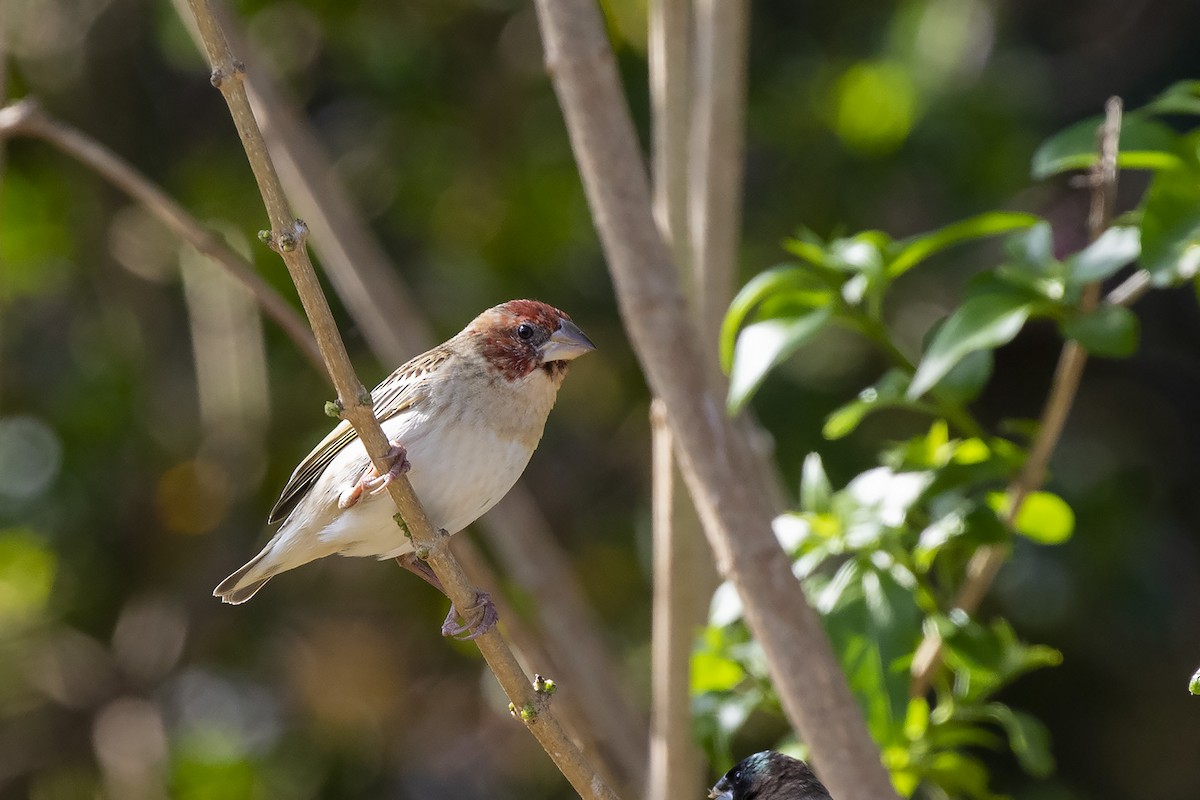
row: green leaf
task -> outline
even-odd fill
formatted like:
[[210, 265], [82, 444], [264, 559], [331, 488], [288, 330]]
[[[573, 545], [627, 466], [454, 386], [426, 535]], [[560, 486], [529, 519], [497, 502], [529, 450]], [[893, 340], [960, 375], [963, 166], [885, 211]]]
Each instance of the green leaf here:
[[730, 412], [735, 413], [743, 408], [756, 391], [769, 372], [785, 360], [803, 344], [815, 336], [831, 318], [832, 309], [827, 306], [790, 319], [773, 319], [755, 323], [744, 328], [738, 336], [734, 351], [727, 404]]
[[910, 399], [919, 397], [934, 386], [960, 361], [971, 352], [984, 349], [993, 349], [1009, 342], [1016, 336], [1032, 312], [1033, 304], [1026, 298], [1018, 295], [989, 293], [970, 298], [945, 322], [934, 337], [921, 362], [907, 392]]
[[867, 470], [856, 476], [834, 497], [834, 509], [841, 522], [847, 548], [869, 551], [878, 549], [880, 539], [886, 532], [903, 526], [909, 511], [917, 502], [933, 480], [934, 473], [926, 471], [914, 471], [896, 472], [884, 465]]
[[965, 406], [976, 398], [989, 379], [992, 373], [994, 360], [991, 350], [980, 350], [965, 355], [938, 383], [937, 396], [939, 400], [959, 406]]
[[933, 756], [926, 768], [925, 775], [926, 781], [941, 790], [943, 797], [968, 798], [975, 800], [1008, 800], [1002, 796], [994, 794], [987, 789], [988, 771], [984, 764], [977, 758], [962, 752], [942, 751]]
[[1024, 770], [1033, 777], [1042, 778], [1048, 777], [1054, 771], [1054, 760], [1050, 752], [1048, 731], [1040, 721], [1028, 714], [1013, 710], [1002, 703], [990, 703], [985, 707], [988, 715], [1004, 728], [1013, 752]]
[[834, 240], [829, 247], [829, 264], [840, 270], [850, 272], [861, 272], [876, 276], [882, 272], [884, 260], [883, 251], [890, 243], [890, 237], [880, 231], [866, 231], [851, 237]]
[[913, 406], [903, 395], [909, 383], [909, 376], [901, 370], [893, 369], [884, 374], [876, 384], [863, 390], [855, 400], [837, 409], [827, 417], [822, 432], [825, 438], [831, 440], [839, 439], [851, 433], [870, 412], [884, 408], [898, 406]]
[[744, 669], [736, 661], [710, 651], [700, 651], [693, 654], [691, 661], [691, 691], [693, 695], [713, 691], [728, 691], [737, 686], [746, 676]]
[[899, 581], [893, 571], [867, 570], [862, 577], [863, 600], [867, 609], [868, 635], [878, 649], [879, 667], [883, 684], [878, 688], [884, 690], [889, 701], [890, 723], [902, 725], [907, 715], [909, 680], [909, 672], [899, 664], [903, 658], [911, 654], [920, 638], [922, 613], [915, 601], [912, 590]]
[[1167, 89], [1150, 103], [1141, 108], [1139, 112], [1157, 114], [1183, 114], [1200, 115], [1200, 81], [1187, 80], [1175, 83]]
[[800, 506], [803, 511], [815, 513], [825, 513], [830, 509], [833, 492], [830, 482], [824, 470], [820, 455], [814, 452], [807, 455], [803, 463], [800, 486]]
[[829, 288], [822, 283], [821, 279], [806, 268], [792, 265], [781, 265], [761, 273], [750, 280], [738, 293], [732, 302], [723, 321], [720, 336], [721, 358], [723, 368], [727, 371], [732, 367], [735, 344], [739, 330], [754, 310], [768, 298], [786, 293], [799, 297], [802, 306], [815, 307], [826, 305], [829, 297]]
[[1189, 682], [1189, 692], [1193, 695], [1200, 695], [1200, 669], [1198, 669], [1191, 678]]
[[814, 266], [821, 268], [829, 268], [827, 257], [823, 243], [814, 236], [810, 238], [787, 238], [783, 243], [783, 249]]
[[1076, 341], [1090, 353], [1097, 356], [1119, 358], [1127, 357], [1137, 351], [1139, 324], [1135, 314], [1127, 308], [1105, 304], [1091, 312], [1074, 316], [1062, 324], [1063, 335]]
[[1054, 256], [1052, 227], [1048, 221], [1040, 221], [1031, 227], [1028, 231], [1008, 237], [1005, 243], [1005, 249], [1014, 260], [1018, 266], [1031, 267], [1030, 272], [1040, 276], [1052, 271], [1057, 262]]
[[973, 547], [981, 544], [1003, 542], [1006, 537], [1006, 529], [992, 510], [961, 499], [955, 505], [945, 509], [920, 533], [917, 545], [913, 550], [914, 566], [918, 571], [927, 572], [944, 546], [960, 538], [969, 541]]
[[945, 721], [940, 719], [931, 729], [927, 737], [930, 748], [940, 750], [961, 750], [969, 747], [974, 748], [998, 749], [1004, 743], [991, 730], [977, 724], [975, 719], [963, 720], [959, 714], [952, 719]]
[[[847, 605], [850, 601], [861, 597], [861, 579], [862, 567], [858, 560], [849, 560], [844, 563], [833, 576], [822, 586], [811, 601], [823, 616], [830, 616], [839, 609]], [[806, 586], [806, 588], [815, 588], [815, 581], [813, 586]], [[863, 630], [860, 626], [857, 630]]]
[[[904, 660], [912, 651], [921, 635], [921, 613], [915, 602], [912, 589], [887, 570], [879, 570], [857, 559], [845, 562], [817, 595], [816, 604], [821, 612], [823, 622], [852, 690], [863, 707], [872, 734], [881, 742], [901, 739], [907, 713], [909, 676]], [[811, 590], [814, 580], [809, 580], [805, 588]]]
[[1141, 229], [1142, 254], [1141, 265], [1155, 277], [1157, 283], [1161, 285], [1173, 283], [1177, 278], [1187, 279], [1200, 273], [1200, 176], [1193, 170], [1177, 169], [1160, 172], [1153, 179], [1143, 201]]
[[[1167, 169], [1181, 165], [1181, 160], [1178, 154], [1179, 136], [1169, 127], [1159, 122], [1127, 114], [1120, 131], [1118, 167], [1130, 169]], [[1031, 174], [1034, 179], [1043, 179], [1063, 172], [1090, 168], [1097, 159], [1097, 130], [1102, 121], [1101, 117], [1093, 117], [1071, 126], [1046, 140], [1035, 152], [1032, 161]]]
[[1082, 250], [1071, 256], [1064, 262], [1067, 268], [1067, 282], [1072, 285], [1082, 285], [1102, 280], [1109, 277], [1122, 267], [1137, 259], [1141, 250], [1139, 229], [1132, 226], [1115, 226], [1107, 230], [1095, 241]]
[[986, 627], [959, 612], [953, 612], [948, 616], [936, 615], [928, 619], [946, 645], [946, 663], [955, 671], [954, 696], [964, 705], [979, 702], [1022, 675], [1035, 669], [1061, 664], [1062, 656], [1057, 650], [1043, 645], [1027, 645], [1020, 642], [1007, 621], [998, 619]]
[[710, 603], [709, 616], [709, 625], [715, 628], [723, 628], [743, 618], [743, 608], [741, 599], [734, 585], [727, 581], [720, 584], [714, 592]]
[[[1055, 494], [1043, 491], [1036, 491], [1028, 494], [1021, 506], [1013, 525], [1016, 532], [1038, 543], [1049, 545], [1059, 544], [1068, 540], [1072, 535], [1075, 521], [1074, 514], [1069, 505]], [[992, 492], [987, 497], [988, 505], [994, 509], [999, 516], [1006, 516], [1009, 508], [1008, 494], [1001, 492]]]
[[931, 232], [919, 235], [897, 242], [887, 268], [888, 275], [893, 278], [903, 274], [924, 260], [941, 251], [961, 243], [1032, 226], [1039, 221], [1038, 217], [1027, 213], [995, 211], [982, 214], [943, 227]]

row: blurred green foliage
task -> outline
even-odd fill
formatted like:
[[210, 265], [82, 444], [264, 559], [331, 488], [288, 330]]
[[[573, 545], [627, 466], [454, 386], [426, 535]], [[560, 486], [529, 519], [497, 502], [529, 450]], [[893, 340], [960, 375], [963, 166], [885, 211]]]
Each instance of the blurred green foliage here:
[[[890, 446], [878, 461], [835, 493], [818, 454], [808, 455], [801, 473], [798, 511], [776, 518], [776, 532], [823, 623], [902, 796], [993, 798], [985, 764], [971, 751], [1000, 744], [993, 732], [998, 727], [1022, 768], [1034, 778], [1047, 779], [1054, 769], [1046, 726], [1034, 716], [995, 699], [1012, 680], [1037, 667], [1059, 665], [1063, 656], [1052, 647], [1023, 645], [1003, 616], [985, 626], [957, 607], [959, 591], [971, 581], [970, 558], [983, 547], [1011, 546], [1016, 535], [1041, 545], [1060, 545], [1072, 538], [1076, 515], [1062, 498], [1028, 483], [1019, 493], [1003, 489], [1025, 474], [1030, 456], [1016, 439], [987, 437], [968, 406], [988, 385], [995, 350], [1011, 342], [1037, 317], [1054, 320], [1061, 335], [1098, 357], [1129, 358], [1138, 348], [1138, 316], [1122, 305], [1089, 297], [1088, 289], [1135, 263], [1157, 286], [1174, 287], [1196, 280], [1200, 238], [1200, 171], [1196, 170], [1199, 129], [1177, 133], [1163, 126], [1145, 129], [1145, 119], [1156, 114], [1192, 114], [1200, 110], [1200, 82], [1186, 80], [1128, 115], [1136, 134], [1152, 129], [1154, 136], [1135, 142], [1136, 159], [1115, 153], [1117, 164], [1154, 171], [1142, 198], [1120, 223], [1097, 233], [1089, 244], [1064, 258], [1056, 258], [1052, 225], [1027, 214], [989, 212], [898, 243], [877, 230], [824, 241], [806, 230], [783, 246], [800, 260], [754, 277], [735, 297], [722, 327], [721, 356], [730, 376], [728, 406], [732, 413], [742, 410], [767, 377], [829, 325], [840, 324], [877, 346], [893, 364], [881, 378], [828, 417], [822, 432], [830, 441], [844, 438], [878, 410], [901, 409], [935, 417], [930, 432]], [[777, 709], [758, 651], [749, 645], [737, 595], [725, 584], [714, 599], [710, 623], [693, 660], [700, 725], [717, 763], [735, 763], [730, 740], [754, 708]], [[894, 282], [942, 249], [1007, 232], [1002, 264], [974, 275], [959, 306], [931, 329], [919, 360], [909, 360], [888, 327], [884, 311]], [[1092, 119], [1090, 141], [1078, 124], [1048, 139], [1034, 154], [1032, 173], [1039, 178], [1096, 165], [1100, 120]], [[935, 703], [909, 692], [922, 638], [935, 635], [945, 644], [945, 674], [933, 680]], [[1039, 431], [1001, 419], [996, 426], [1039, 435]], [[971, 438], [950, 438], [951, 423]]]
[[[388, 564], [336, 560], [288, 573], [244, 608], [220, 607], [210, 589], [262, 543], [265, 514], [293, 465], [326, 430], [329, 389], [276, 330], [241, 335], [223, 388], [254, 386], [251, 351], [266, 354], [265, 394], [222, 404], [198, 384], [198, 348], [212, 348], [184, 296], [179, 243], [111, 187], [41, 142], [8, 141], [0, 181], [0, 798], [566, 798], [570, 793], [482, 676], [475, 652], [437, 637], [444, 601]], [[646, 700], [649, 611], [646, 390], [624, 340], [556, 103], [545, 77], [532, 7], [514, 0], [419, 0], [409, 3], [247, 0], [235, 4], [252, 40], [298, 98], [358, 204], [443, 337], [486, 306], [516, 296], [535, 296], [568, 310], [601, 348], [568, 379], [527, 475], [625, 664], [627, 685]], [[898, 774], [1031, 797], [1194, 799], [1200, 783], [1194, 751], [1200, 728], [1180, 684], [1196, 665], [1200, 444], [1193, 409], [1200, 386], [1200, 326], [1190, 292], [1163, 289], [1137, 306], [1139, 350], [1121, 364], [1092, 363], [1047, 488], [1074, 508], [1076, 534], [1056, 548], [1020, 538], [989, 604], [1025, 636], [1062, 651], [1063, 665], [1014, 682], [993, 651], [1026, 652], [1009, 631], [936, 617], [979, 683], [941, 689], [931, 710], [880, 693], [871, 708], [896, 743], [887, 753]], [[1056, 264], [1083, 248], [1083, 199], [1062, 177], [1028, 188], [1029, 155], [1057, 129], [1094, 130], [1092, 117], [1111, 93], [1135, 109], [1200, 68], [1193, 40], [1200, 14], [1196, 3], [992, 3], [979, 0], [813, 3], [772, 0], [752, 4], [743, 281], [780, 259], [779, 238], [802, 221], [814, 232], [797, 242], [861, 244], [845, 230], [885, 229], [860, 241], [868, 264], [924, 232], [1004, 206], [999, 226], [1034, 215], [1049, 222]], [[171, 4], [131, 0], [1, 0], [9, 96], [36, 95], [48, 110], [124, 155], [202, 218], [249, 241], [266, 219], [228, 115]], [[752, 405], [776, 438], [777, 462], [795, 486], [809, 453], [820, 450], [831, 503], [877, 461], [882, 442], [931, 441], [929, 417], [966, 404], [979, 427], [1038, 414], [1066, 318], [1052, 315], [1029, 324], [1004, 348], [967, 355], [920, 401], [909, 397], [912, 371], [841, 325], [827, 324], [758, 386]], [[932, 323], [958, 307], [971, 274], [1002, 259], [991, 243], [942, 250], [936, 233], [919, 267], [890, 277], [881, 317], [903, 355], [921, 353]], [[755, 647], [730, 620], [708, 646], [715, 664], [697, 674], [700, 703], [719, 697], [731, 753], [742, 756], [780, 740], [782, 722], [759, 707], [768, 693]], [[1189, 153], [1161, 146], [1191, 125], [1184, 91], [1127, 125], [1126, 166], [1157, 169], [1149, 195], [1128, 172], [1122, 207], [1179, 208], [1191, 192]], [[883, 641], [888, 656], [914, 635], [914, 611], [897, 562], [877, 566], [846, 533], [823, 533], [808, 546], [849, 548], [826, 560], [862, 564], [830, 602], [881, 631], [887, 609], [908, 633]], [[887, 543], [929, 535], [908, 570], [914, 577], [952, 568], [968, 544], [951, 511], [919, 505], [897, 524], [861, 535]], [[647, 137], [644, 2], [609, 0], [603, 3], [636, 119]], [[1187, 216], [1140, 223], [1143, 265], [1158, 252], [1166, 284], [1192, 232]], [[1004, 749], [975, 748], [953, 761], [964, 742], [1005, 743], [1043, 775], [1042, 738], [1027, 711], [1050, 730], [1057, 771], [1032, 779]], [[1092, 136], [1038, 151], [1043, 174], [1085, 165]], [[368, 385], [395, 366], [375, 363], [336, 298], [349, 345]], [[951, 422], [943, 440], [1009, 459], [1000, 442]], [[266, 280], [292, 297], [278, 258], [258, 245], [249, 250]], [[1103, 319], [1068, 334], [1122, 344], [1127, 322]], [[855, 678], [900, 674], [867, 644], [855, 660]], [[962, 499], [971, 519], [996, 518], [986, 480]], [[949, 469], [911, 453], [890, 475]], [[824, 492], [811, 476], [800, 515], [815, 502]]]

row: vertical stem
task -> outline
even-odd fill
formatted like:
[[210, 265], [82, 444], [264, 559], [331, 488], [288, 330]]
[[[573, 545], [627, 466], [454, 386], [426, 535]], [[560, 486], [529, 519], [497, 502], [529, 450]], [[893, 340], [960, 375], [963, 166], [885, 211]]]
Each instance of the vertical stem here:
[[746, 434], [722, 412], [723, 404], [710, 385], [696, 330], [679, 285], [677, 268], [654, 222], [647, 176], [602, 19], [593, 0], [535, 0], [548, 64], [615, 288], [625, 327], [653, 392], [663, 401], [685, 479], [722, 574], [732, 580], [743, 601], [747, 624], [764, 651], [770, 675], [789, 720], [806, 741], [831, 793], [843, 800], [883, 800], [897, 795], [815, 611], [810, 607], [771, 528], [772, 510], [765, 501]]
[[[690, 659], [696, 627], [704, 620], [702, 614], [709, 587], [697, 578], [698, 561], [706, 558], [711, 563], [695, 512], [680, 480], [664, 411], [659, 400], [651, 403], [653, 582], [651, 672], [651, 710], [648, 775], [646, 795], [649, 800], [702, 796], [701, 754], [691, 734]], [[681, 280], [697, 288], [691, 272], [691, 243], [688, 226], [690, 100], [691, 90], [691, 0], [652, 0], [649, 10], [649, 75], [652, 115], [652, 155], [654, 211], [658, 226], [680, 269]]]
[[651, 404], [653, 568], [652, 676], [650, 766], [646, 797], [650, 800], [671, 800], [682, 797], [703, 797], [702, 754], [693, 737], [690, 685], [690, 658], [698, 627], [703, 623], [715, 582], [711, 557], [695, 509], [680, 478], [667, 417], [661, 401], [656, 400]]
[[691, 34], [693, 25], [690, 0], [651, 0], [649, 11], [649, 76], [652, 118], [653, 203], [656, 220], [681, 272], [686, 274], [692, 262], [689, 217], [689, 150], [692, 85], [691, 65], [692, 61]]
[[696, 0], [696, 87], [692, 137], [691, 214], [696, 310], [703, 353], [719, 377], [717, 347], [721, 321], [733, 295], [741, 219], [749, 7], [747, 0]]
[[[701, 3], [693, 10], [691, 0], [658, 0], [650, 6], [650, 78], [653, 118], [654, 213], [686, 289], [712, 386], [719, 390], [723, 385], [715, 350], [721, 318], [732, 295], [735, 254], [739, 230], [742, 128], [744, 116], [745, 3]], [[705, 621], [708, 602], [716, 583], [711, 554], [671, 450], [671, 437], [661, 401], [650, 410], [653, 430], [654, 584], [652, 737], [648, 796], [653, 800], [703, 794], [700, 753], [691, 733], [690, 656], [696, 629]]]
[[[1006, 524], [1012, 528], [1026, 498], [1044, 484], [1050, 459], [1061, 437], [1078, 389], [1088, 354], [1076, 341], [1068, 340], [1063, 346], [1035, 439], [1023, 468], [1008, 490], [1008, 510], [1005, 517]], [[1097, 131], [1098, 160], [1088, 178], [1092, 193], [1088, 221], [1089, 241], [1095, 242], [1110, 225], [1115, 202], [1118, 172], [1116, 165], [1123, 104], [1117, 96], [1107, 100], [1105, 120]], [[968, 564], [965, 580], [955, 600], [955, 607], [970, 614], [976, 611], [1008, 556], [1009, 548], [1003, 545], [988, 545], [975, 552]], [[913, 659], [911, 693], [919, 697], [928, 691], [942, 659], [942, 641], [934, 632], [922, 641]], [[1087, 286], [1080, 303], [1081, 311], [1090, 311], [1098, 304], [1101, 286], [1097, 283]]]
[[[0, 11], [0, 108], [6, 107], [8, 100], [8, 49], [5, 14]], [[4, 208], [4, 198], [5, 172], [7, 164], [7, 137], [0, 134], [0, 211]], [[4, 388], [2, 377], [6, 374], [3, 361], [4, 351], [4, 339], [5, 329], [3, 323], [4, 314], [0, 314], [0, 399]]]

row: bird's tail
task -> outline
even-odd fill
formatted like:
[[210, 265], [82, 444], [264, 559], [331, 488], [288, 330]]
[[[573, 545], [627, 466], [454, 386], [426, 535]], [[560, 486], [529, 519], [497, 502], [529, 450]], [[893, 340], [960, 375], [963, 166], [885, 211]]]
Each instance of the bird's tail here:
[[271, 564], [265, 562], [272, 549], [274, 540], [250, 561], [230, 575], [215, 588], [213, 595], [230, 604], [241, 604], [248, 600], [275, 574], [280, 570], [273, 568]]

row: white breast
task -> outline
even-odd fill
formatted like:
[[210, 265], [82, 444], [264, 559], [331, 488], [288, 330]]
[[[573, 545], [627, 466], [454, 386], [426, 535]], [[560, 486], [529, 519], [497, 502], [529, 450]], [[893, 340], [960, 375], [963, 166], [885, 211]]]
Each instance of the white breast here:
[[[382, 425], [388, 438], [404, 443], [412, 470], [407, 474], [433, 525], [454, 534], [479, 518], [507, 493], [524, 470], [541, 435], [558, 387], [539, 370], [524, 379], [526, 385], [491, 382], [464, 396], [432, 398], [430, 402], [389, 419]], [[284, 522], [286, 538], [306, 539], [314, 534], [325, 550], [348, 556], [388, 558], [410, 552], [414, 549], [392, 517], [397, 512], [387, 493], [364, 497], [348, 510], [337, 509], [337, 496], [357, 479], [367, 463], [364, 447], [357, 440], [337, 456], [310, 492], [309, 514]]]

